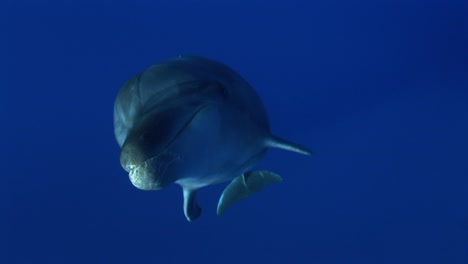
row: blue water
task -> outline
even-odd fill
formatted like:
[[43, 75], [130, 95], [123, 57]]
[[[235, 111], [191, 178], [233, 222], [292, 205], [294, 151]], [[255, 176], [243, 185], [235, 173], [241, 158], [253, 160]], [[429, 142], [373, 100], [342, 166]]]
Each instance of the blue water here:
[[[0, 5], [0, 121], [2, 182], [0, 186], [0, 263], [224, 263], [416, 263], [467, 264], [468, 257], [468, 2], [461, 0], [412, 1], [408, 0], [224, 1], [31, 1], [3, 1]], [[284, 180], [231, 207], [220, 217], [216, 217], [216, 204], [224, 185], [208, 187], [198, 192], [204, 215], [191, 224], [183, 216], [181, 189], [176, 185], [157, 192], [145, 192], [133, 188], [119, 162], [119, 149], [113, 134], [112, 111], [116, 93], [125, 80], [152, 64], [180, 54], [202, 55], [225, 62], [242, 74], [259, 92], [269, 113], [273, 132], [307, 146], [316, 152], [311, 157], [274, 149], [256, 167], [276, 171]]]

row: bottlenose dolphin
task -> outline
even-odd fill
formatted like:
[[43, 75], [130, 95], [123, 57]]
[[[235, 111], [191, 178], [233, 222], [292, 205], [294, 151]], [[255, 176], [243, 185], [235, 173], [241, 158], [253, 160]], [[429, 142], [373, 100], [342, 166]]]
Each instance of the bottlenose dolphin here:
[[265, 170], [249, 171], [265, 153], [268, 147], [280, 148], [304, 154], [312, 154], [309, 149], [275, 136], [271, 133], [268, 119], [264, 106], [254, 89], [237, 73], [225, 64], [207, 58], [192, 56], [180, 56], [153, 65], [124, 83], [117, 95], [114, 107], [114, 126], [116, 139], [121, 148], [120, 163], [129, 174], [130, 180], [135, 187], [144, 190], [159, 190], [173, 183], [179, 184], [183, 190], [184, 201], [183, 208], [187, 221], [193, 221], [201, 215], [201, 209], [196, 200], [196, 191], [205, 186], [231, 181], [220, 197], [217, 210], [218, 216], [234, 202], [247, 197], [261, 189], [264, 185], [282, 180], [279, 175]]

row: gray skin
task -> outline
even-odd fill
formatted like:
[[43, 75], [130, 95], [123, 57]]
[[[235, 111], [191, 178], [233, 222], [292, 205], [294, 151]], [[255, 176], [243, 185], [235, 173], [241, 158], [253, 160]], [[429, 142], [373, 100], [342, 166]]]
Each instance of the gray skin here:
[[187, 219], [191, 222], [200, 216], [201, 210], [196, 200], [196, 191], [205, 186], [232, 181], [222, 194], [218, 204], [218, 216], [233, 203], [256, 192], [264, 185], [282, 180], [280, 176], [268, 171], [249, 171], [264, 154], [269, 147], [276, 147], [310, 155], [310, 150], [272, 135], [265, 109], [259, 97], [254, 90], [240, 75], [224, 64], [206, 58], [190, 56], [180, 56], [156, 64], [130, 79], [122, 86], [117, 96], [114, 107], [114, 123], [116, 139], [121, 148], [120, 163], [129, 174], [130, 180], [135, 187], [144, 190], [158, 190], [176, 182], [182, 187], [184, 196], [184, 212]]

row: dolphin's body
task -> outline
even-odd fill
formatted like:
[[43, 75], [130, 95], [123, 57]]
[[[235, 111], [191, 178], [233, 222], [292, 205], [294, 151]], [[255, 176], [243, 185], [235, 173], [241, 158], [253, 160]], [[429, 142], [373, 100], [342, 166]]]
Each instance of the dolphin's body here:
[[123, 85], [117, 96], [114, 107], [114, 118], [115, 136], [121, 148], [120, 163], [128, 173], [133, 186], [143, 190], [156, 190], [161, 189], [173, 183], [177, 183], [183, 188], [184, 202], [184, 213], [189, 221], [196, 219], [202, 212], [196, 201], [196, 192], [199, 188], [232, 180], [221, 196], [218, 205], [218, 215], [231, 204], [259, 190], [263, 185], [282, 180], [278, 175], [267, 171], [248, 171], [265, 153], [268, 147], [277, 147], [310, 155], [310, 150], [272, 135], [270, 131], [267, 115], [261, 100], [254, 90], [241, 76], [224, 64], [203, 57], [180, 56], [154, 65], [130, 79]]

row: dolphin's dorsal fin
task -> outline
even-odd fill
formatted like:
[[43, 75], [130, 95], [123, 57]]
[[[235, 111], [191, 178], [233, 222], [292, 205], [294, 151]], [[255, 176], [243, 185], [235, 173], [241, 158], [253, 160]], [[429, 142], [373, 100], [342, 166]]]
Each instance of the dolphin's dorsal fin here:
[[313, 152], [309, 149], [296, 143], [283, 139], [279, 137], [275, 136], [272, 135], [266, 139], [266, 145], [269, 147], [278, 148], [306, 155], [311, 155]]
[[230, 184], [226, 187], [221, 196], [218, 203], [217, 212], [218, 216], [222, 214], [224, 210], [234, 203], [240, 200], [248, 197], [252, 194], [257, 192], [262, 189], [263, 186], [271, 183], [278, 182], [282, 181], [282, 178], [278, 175], [272, 172], [264, 170], [259, 170], [255, 171], [250, 171], [243, 174], [233, 179]]
[[181, 187], [183, 188], [183, 193], [184, 203], [183, 205], [184, 213], [188, 221], [191, 222], [198, 218], [201, 214], [201, 208], [198, 204], [196, 197], [196, 190], [187, 188], [185, 187]]

